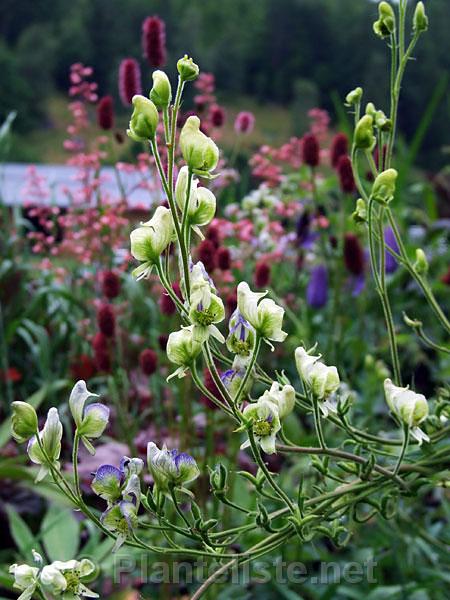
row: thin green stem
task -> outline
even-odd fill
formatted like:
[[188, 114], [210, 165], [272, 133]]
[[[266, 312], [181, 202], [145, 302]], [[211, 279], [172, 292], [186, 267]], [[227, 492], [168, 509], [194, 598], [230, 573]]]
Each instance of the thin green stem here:
[[408, 425], [404, 423], [403, 428], [403, 435], [404, 437], [402, 446], [398, 461], [394, 470], [393, 474], [395, 475], [399, 472], [400, 468], [408, 447], [410, 433], [410, 429]]

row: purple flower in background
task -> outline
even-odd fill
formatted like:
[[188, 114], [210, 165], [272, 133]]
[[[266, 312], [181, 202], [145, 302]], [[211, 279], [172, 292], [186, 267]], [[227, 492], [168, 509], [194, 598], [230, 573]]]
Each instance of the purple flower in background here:
[[307, 289], [306, 296], [308, 304], [314, 308], [321, 308], [326, 305], [328, 297], [328, 276], [326, 267], [323, 265], [318, 265], [312, 269]]
[[[384, 233], [386, 246], [390, 247], [394, 251], [398, 253], [399, 249], [394, 233], [391, 227], [386, 227]], [[397, 260], [386, 250], [385, 253], [385, 267], [386, 273], [391, 273], [395, 272], [398, 266]]]

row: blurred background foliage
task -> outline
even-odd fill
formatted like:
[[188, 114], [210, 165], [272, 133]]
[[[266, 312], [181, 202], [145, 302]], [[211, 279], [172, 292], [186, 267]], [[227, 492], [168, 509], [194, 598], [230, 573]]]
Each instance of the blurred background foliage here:
[[[342, 98], [353, 86], [362, 85], [370, 98], [383, 109], [386, 96], [386, 46], [372, 34], [371, 28], [377, 12], [376, 4], [367, 0], [224, 0], [216, 3], [199, 0], [72, 0], [1, 0], [0, 45], [0, 68], [2, 83], [0, 90], [0, 121], [12, 110], [17, 110], [16, 135], [10, 159], [38, 160], [29, 150], [33, 143], [41, 141], [35, 131], [56, 131], [61, 110], [57, 100], [66, 92], [70, 64], [80, 61], [94, 67], [101, 94], [114, 94], [118, 108], [117, 73], [120, 60], [128, 55], [140, 59], [143, 70], [143, 88], [150, 87], [150, 68], [146, 69], [140, 44], [140, 26], [146, 15], [157, 14], [166, 21], [169, 65], [186, 52], [198, 59], [202, 70], [215, 73], [219, 98], [230, 110], [245, 103], [256, 112], [261, 132], [269, 143], [283, 142], [288, 134], [298, 134], [305, 130], [306, 109], [316, 106], [328, 109], [335, 117], [339, 117]], [[437, 114], [426, 135], [418, 161], [422, 166], [437, 169], [445, 163], [446, 128], [441, 125], [449, 120], [450, 102], [447, 79], [450, 65], [450, 39], [447, 34], [450, 12], [449, 0], [427, 0], [426, 5], [431, 25], [431, 35], [425, 36], [420, 48], [420, 58], [406, 76], [400, 121], [401, 129], [407, 139], [411, 138], [435, 91], [439, 88]], [[265, 123], [276, 107], [276, 127], [265, 129]]]

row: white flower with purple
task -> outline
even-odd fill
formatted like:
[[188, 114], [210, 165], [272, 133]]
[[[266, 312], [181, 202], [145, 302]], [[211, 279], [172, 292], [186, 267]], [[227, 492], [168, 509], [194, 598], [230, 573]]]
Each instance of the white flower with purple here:
[[206, 272], [202, 263], [196, 263], [192, 268], [190, 279], [191, 284], [189, 317], [194, 327], [194, 336], [200, 340], [206, 341], [210, 335], [216, 339], [221, 343], [225, 343], [225, 339], [218, 329], [215, 324], [221, 322], [225, 317], [225, 312], [223, 301], [215, 293], [215, 288]]
[[231, 316], [229, 322], [229, 334], [226, 343], [228, 350], [233, 353], [244, 356], [249, 356], [253, 349], [255, 342], [255, 330], [243, 316], [237, 308]]
[[147, 448], [147, 460], [148, 468], [158, 490], [165, 493], [175, 488], [185, 491], [184, 486], [193, 481], [199, 476], [200, 472], [195, 459], [187, 453], [181, 452], [175, 449], [170, 450], [164, 445], [160, 450], [154, 442], [149, 442]]
[[59, 459], [61, 451], [61, 442], [63, 430], [58, 411], [55, 407], [51, 407], [48, 412], [46, 421], [42, 430], [39, 434], [39, 442], [35, 434], [28, 442], [27, 452], [31, 461], [41, 467], [36, 478], [36, 482], [40, 481], [52, 470], [60, 471], [60, 466]]
[[77, 432], [86, 448], [91, 454], [95, 454], [95, 449], [89, 441], [89, 439], [96, 439], [100, 437], [108, 424], [110, 412], [109, 408], [101, 403], [93, 403], [85, 408], [86, 399], [99, 396], [87, 390], [85, 381], [79, 380], [73, 387], [69, 400], [69, 406], [77, 428]]

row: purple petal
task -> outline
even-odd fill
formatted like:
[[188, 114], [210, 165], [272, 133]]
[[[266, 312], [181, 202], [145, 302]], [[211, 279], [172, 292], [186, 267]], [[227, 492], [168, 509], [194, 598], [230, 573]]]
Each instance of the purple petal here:
[[319, 265], [314, 267], [311, 273], [306, 293], [307, 303], [314, 308], [321, 308], [326, 305], [328, 298], [328, 279], [327, 270], [324, 265]]

